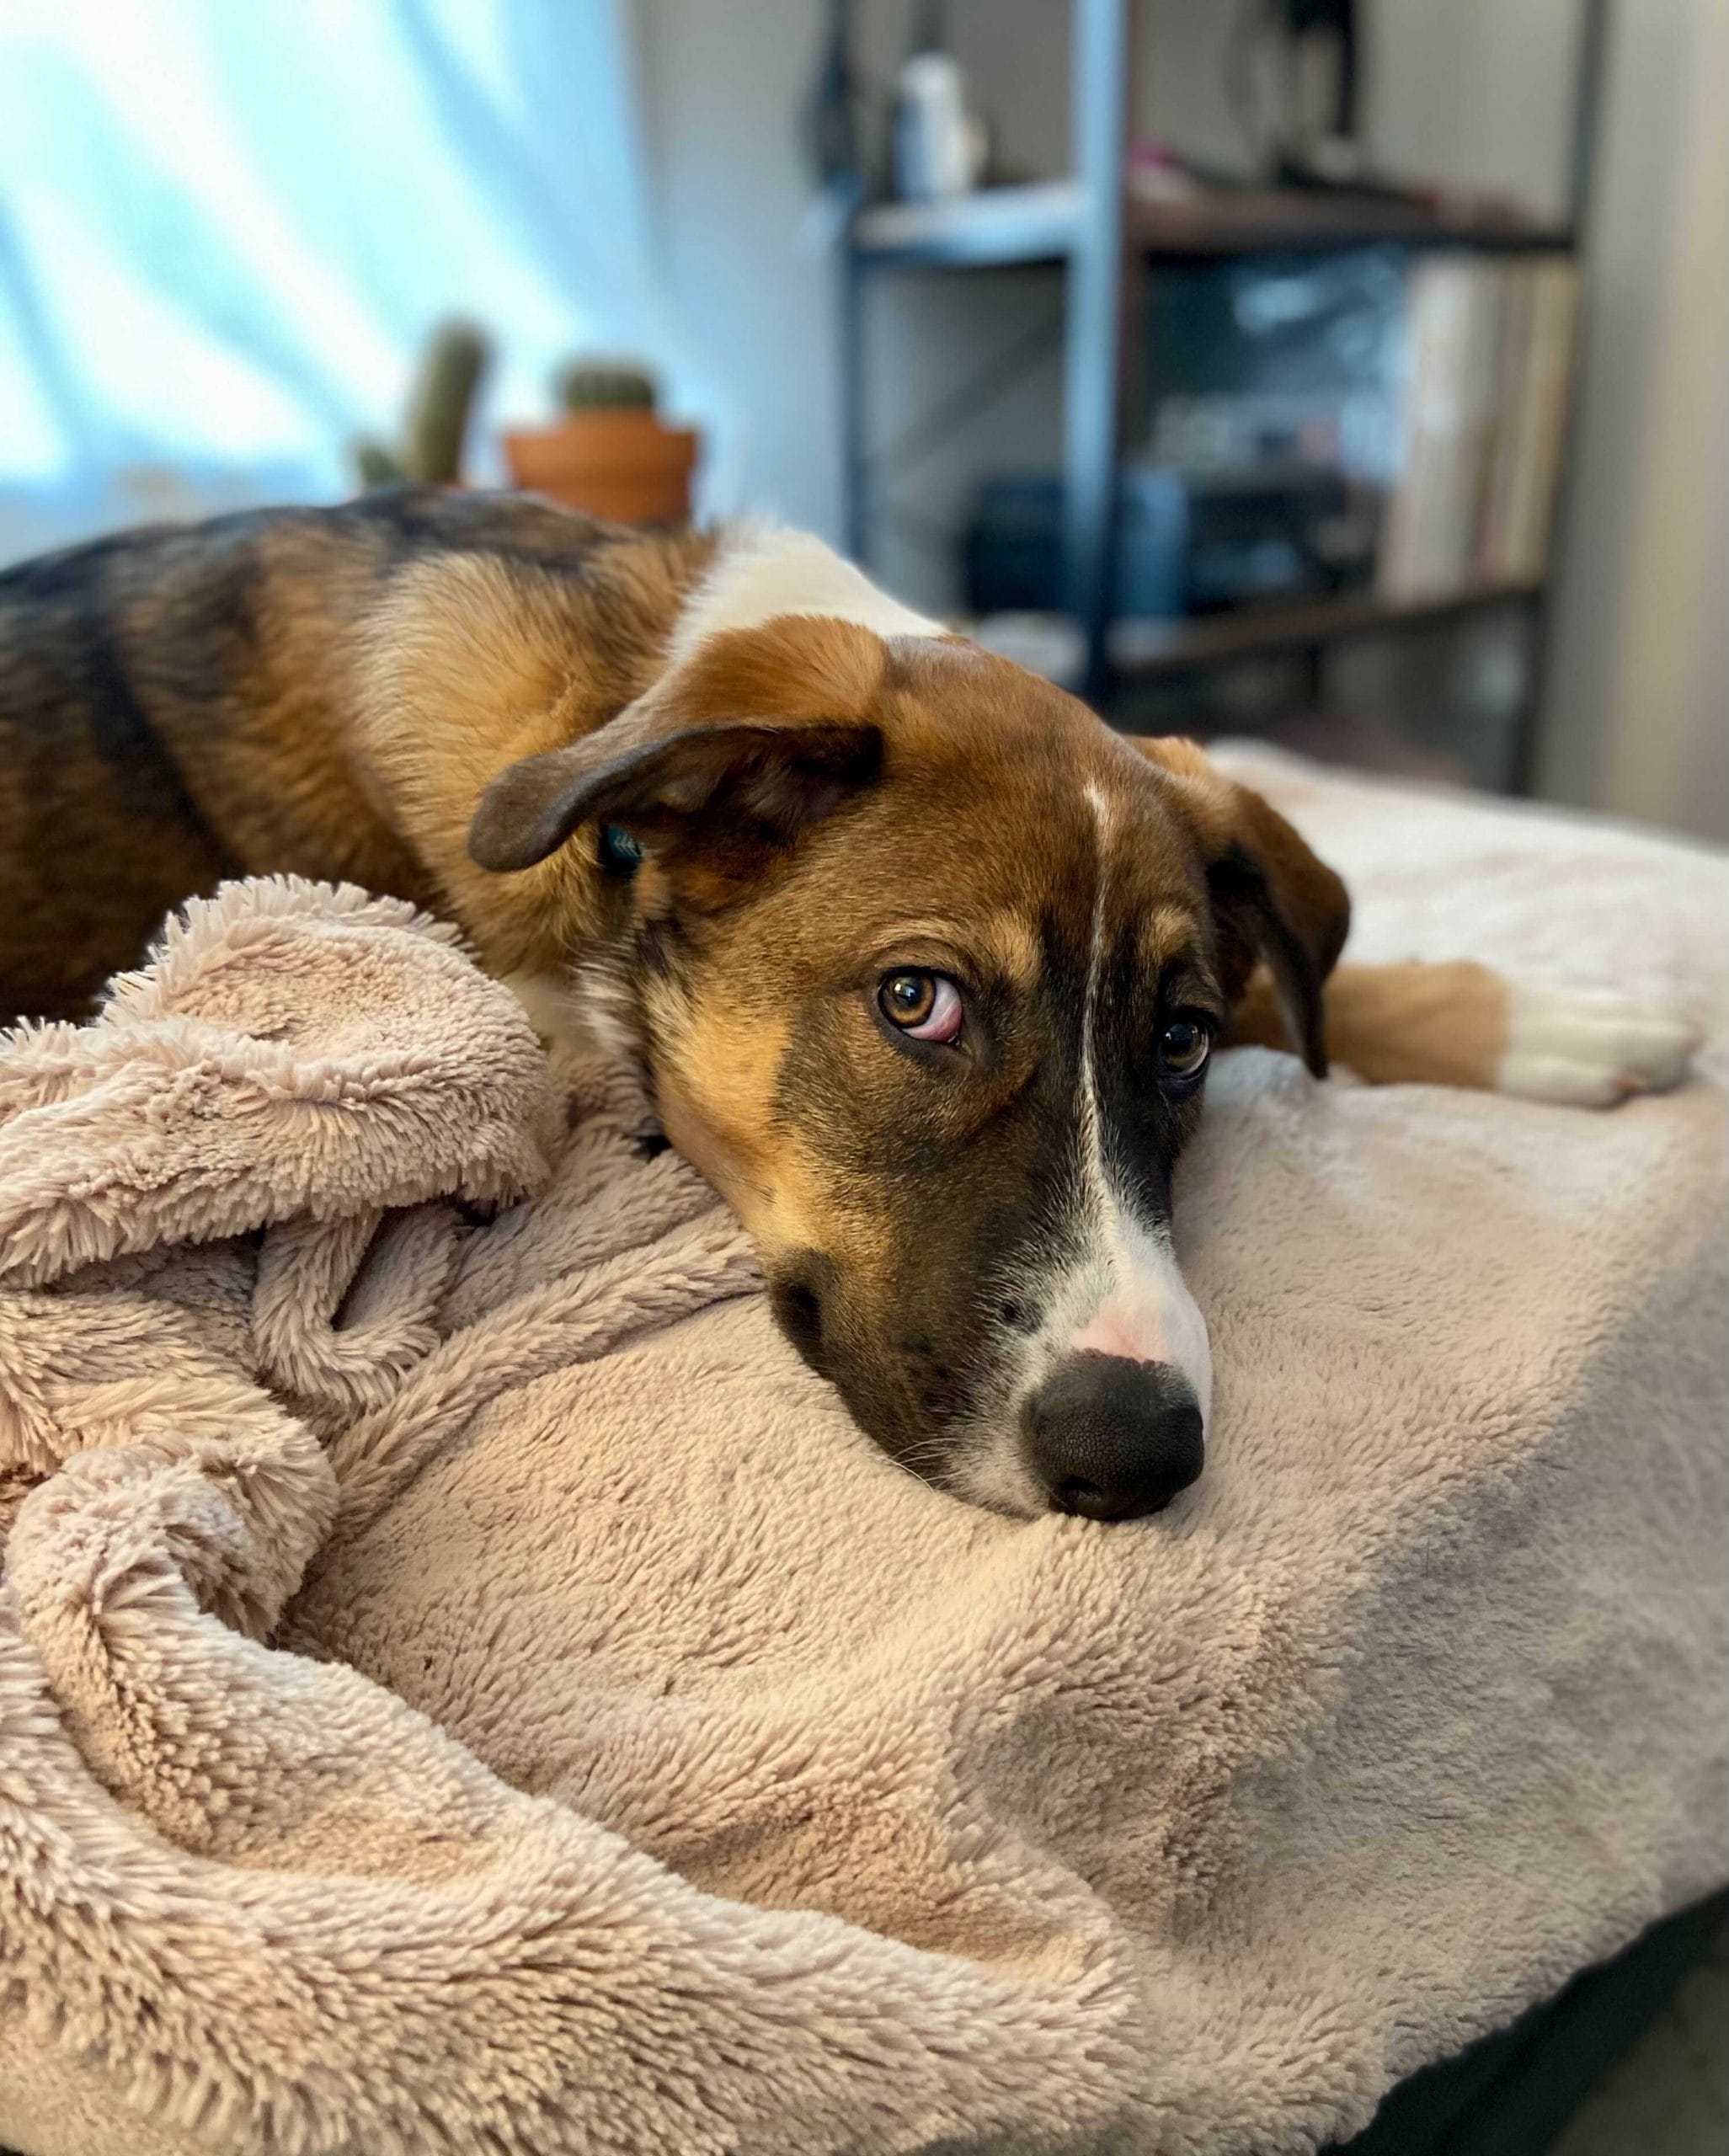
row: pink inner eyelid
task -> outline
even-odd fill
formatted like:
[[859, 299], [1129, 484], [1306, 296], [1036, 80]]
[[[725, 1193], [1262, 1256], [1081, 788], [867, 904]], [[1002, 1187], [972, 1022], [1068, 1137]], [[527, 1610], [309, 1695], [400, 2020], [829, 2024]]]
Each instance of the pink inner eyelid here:
[[946, 976], [936, 975], [937, 989], [932, 1011], [924, 1021], [904, 1029], [909, 1037], [947, 1043], [959, 1034], [963, 1016], [963, 1003], [956, 985]]

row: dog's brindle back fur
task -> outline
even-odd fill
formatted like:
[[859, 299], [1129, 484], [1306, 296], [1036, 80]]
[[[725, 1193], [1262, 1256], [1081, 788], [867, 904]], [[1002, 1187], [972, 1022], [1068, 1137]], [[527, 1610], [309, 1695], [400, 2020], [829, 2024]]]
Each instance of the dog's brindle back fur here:
[[[136, 963], [168, 910], [228, 877], [290, 869], [312, 877], [350, 880], [431, 906], [449, 903], [440, 880], [401, 835], [348, 734], [376, 639], [367, 636], [397, 590], [427, 570], [524, 581], [565, 682], [576, 675], [597, 723], [641, 691], [643, 664], [713, 547], [705, 536], [649, 540], [531, 501], [470, 494], [379, 495], [337, 510], [247, 513], [197, 526], [145, 528], [0, 573], [0, 1000], [16, 1015], [79, 1017], [114, 970]], [[547, 652], [503, 655], [514, 679]]]

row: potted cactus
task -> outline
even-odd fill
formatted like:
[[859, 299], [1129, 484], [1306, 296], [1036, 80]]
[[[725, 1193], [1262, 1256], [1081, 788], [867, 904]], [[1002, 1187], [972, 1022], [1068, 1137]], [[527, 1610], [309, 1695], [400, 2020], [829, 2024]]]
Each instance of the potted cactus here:
[[505, 433], [503, 446], [513, 483], [600, 516], [627, 523], [674, 523], [689, 519], [691, 478], [700, 446], [695, 430], [666, 427], [656, 412], [656, 388], [653, 376], [637, 365], [580, 360], [561, 371], [554, 387], [564, 418], [553, 428]]

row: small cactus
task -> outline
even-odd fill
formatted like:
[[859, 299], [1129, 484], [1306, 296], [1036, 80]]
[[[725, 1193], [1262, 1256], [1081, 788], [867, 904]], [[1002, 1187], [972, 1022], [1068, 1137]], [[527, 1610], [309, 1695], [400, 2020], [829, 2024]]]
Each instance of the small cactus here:
[[371, 440], [361, 440], [355, 445], [354, 455], [357, 475], [363, 490], [371, 491], [405, 484], [408, 476], [398, 457], [382, 444]]
[[654, 410], [657, 393], [654, 378], [648, 370], [636, 364], [577, 360], [561, 369], [553, 383], [558, 405], [569, 413], [585, 413], [605, 409]]
[[461, 479], [462, 447], [475, 396], [490, 354], [484, 335], [469, 325], [454, 322], [442, 325], [433, 334], [416, 376], [402, 441], [393, 446], [367, 440], [355, 444], [355, 461], [360, 483], [366, 489], [412, 483], [455, 484]]

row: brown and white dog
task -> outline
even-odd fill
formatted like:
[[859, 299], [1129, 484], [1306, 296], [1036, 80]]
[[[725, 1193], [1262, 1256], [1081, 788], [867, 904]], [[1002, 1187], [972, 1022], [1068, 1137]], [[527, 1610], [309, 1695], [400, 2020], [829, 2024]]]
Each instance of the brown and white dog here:
[[965, 1498], [1022, 1515], [1054, 1507], [1110, 1520], [1157, 1511], [1200, 1471], [1212, 1383], [1206, 1327], [1171, 1257], [1171, 1178], [1220, 1043], [1290, 1043], [1319, 1077], [1332, 1056], [1372, 1081], [1432, 1081], [1595, 1104], [1679, 1080], [1693, 1046], [1685, 1026], [1615, 996], [1518, 997], [1481, 966], [1337, 967], [1349, 916], [1345, 889], [1278, 814], [1182, 740], [1126, 741], [1062, 691], [894, 602], [815, 539], [776, 531], [651, 537], [514, 499], [409, 494], [110, 541], [0, 577], [0, 968], [28, 1008], [72, 1008], [186, 892], [237, 872], [350, 878], [452, 915], [550, 1033], [594, 1030], [639, 1062], [669, 1138], [708, 1175], [753, 1234], [782, 1327], [874, 1438], [906, 1465]]

